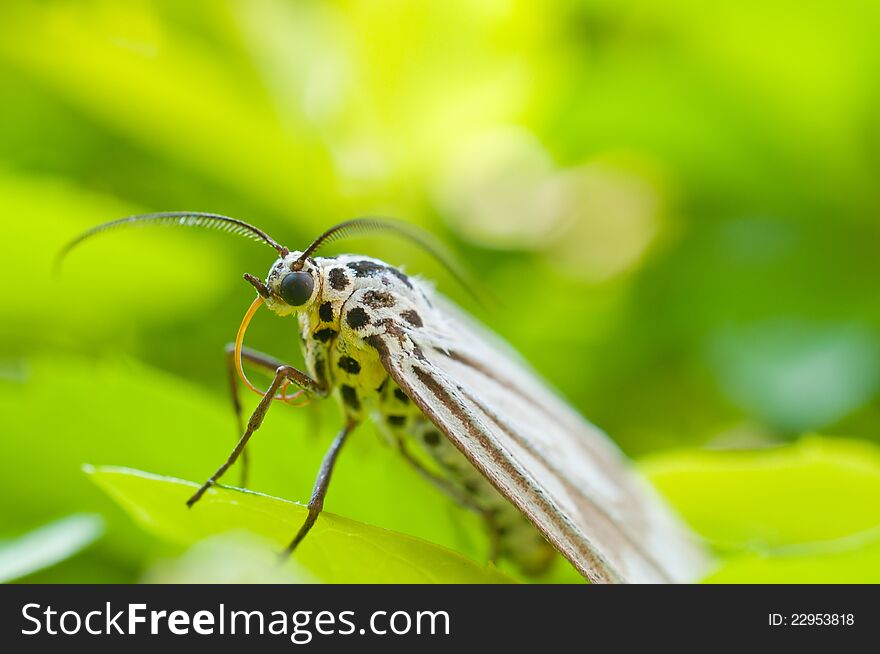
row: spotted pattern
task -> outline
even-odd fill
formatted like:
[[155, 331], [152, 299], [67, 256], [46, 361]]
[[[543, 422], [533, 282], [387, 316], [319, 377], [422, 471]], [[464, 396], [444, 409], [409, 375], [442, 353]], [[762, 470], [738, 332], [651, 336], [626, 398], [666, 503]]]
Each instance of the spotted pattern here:
[[434, 474], [456, 491], [451, 495], [461, 501], [464, 496], [490, 521], [491, 528], [503, 536], [499, 541], [500, 550], [522, 568], [538, 570], [545, 564], [547, 552], [554, 553], [532, 525], [476, 469], [458, 449], [421, 411], [418, 405], [390, 378], [379, 360], [382, 342], [398, 342], [410, 352], [414, 361], [428, 362], [418, 343], [430, 343], [429, 328], [433, 317], [430, 302], [421, 285], [398, 270], [381, 262], [343, 255], [334, 261], [317, 260], [317, 266], [324, 266], [324, 283], [319, 290], [325, 295], [318, 300], [311, 311], [298, 314], [309, 368], [317, 380], [335, 389], [345, 414], [358, 421], [377, 410], [389, 435], [399, 440]]
[[423, 322], [421, 316], [414, 310], [411, 309], [403, 311], [400, 315], [411, 325], [419, 328], [423, 327]]
[[356, 277], [364, 278], [365, 277], [374, 277], [386, 273], [393, 275], [410, 289], [413, 288], [409, 278], [403, 273], [395, 268], [374, 261], [362, 260], [363, 261], [348, 262], [347, 267], [353, 271]]
[[337, 334], [336, 330], [329, 328], [326, 328], [318, 330], [314, 333], [314, 339], [319, 342], [325, 343], [334, 338]]
[[374, 261], [362, 260], [363, 261], [349, 262], [346, 266], [354, 272], [356, 277], [362, 278], [375, 276], [389, 269], [389, 267]]
[[358, 306], [351, 309], [347, 312], [346, 319], [347, 324], [353, 329], [358, 329], [366, 326], [369, 322], [369, 316], [363, 308]]
[[363, 300], [365, 304], [373, 308], [388, 308], [392, 307], [397, 303], [392, 293], [384, 291], [371, 290], [364, 293]]
[[349, 284], [348, 276], [342, 268], [332, 268], [329, 273], [329, 279], [330, 285], [334, 290], [341, 291], [346, 289]]
[[361, 367], [358, 361], [349, 356], [342, 356], [338, 361], [338, 367], [349, 374], [357, 374], [361, 372]]
[[361, 406], [357, 391], [355, 388], [349, 385], [344, 384], [340, 386], [340, 391], [343, 402], [351, 409], [358, 412], [360, 411]]

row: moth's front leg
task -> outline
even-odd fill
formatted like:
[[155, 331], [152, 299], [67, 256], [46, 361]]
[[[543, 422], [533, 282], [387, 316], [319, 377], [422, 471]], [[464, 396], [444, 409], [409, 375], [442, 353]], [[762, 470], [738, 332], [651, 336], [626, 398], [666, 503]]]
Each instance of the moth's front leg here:
[[192, 507], [203, 495], [235, 462], [244, 450], [252, 434], [260, 427], [271, 404], [275, 395], [285, 382], [293, 382], [303, 389], [306, 393], [323, 397], [327, 395], [327, 389], [320, 383], [301, 371], [291, 366], [283, 365], [277, 368], [274, 379], [248, 421], [246, 429], [228, 458], [217, 470], [196, 492], [187, 502], [187, 506]]
[[[225, 347], [225, 352], [229, 385], [232, 404], [236, 419], [236, 438], [240, 438], [245, 430], [242, 417], [242, 406], [239, 391], [239, 382], [235, 359], [235, 343], [228, 343]], [[269, 371], [275, 371], [286, 364], [278, 359], [251, 348], [243, 347], [241, 351], [242, 359], [247, 361], [256, 367]], [[240, 487], [247, 487], [249, 467], [249, 459], [246, 447], [241, 453], [240, 460], [241, 466]]]

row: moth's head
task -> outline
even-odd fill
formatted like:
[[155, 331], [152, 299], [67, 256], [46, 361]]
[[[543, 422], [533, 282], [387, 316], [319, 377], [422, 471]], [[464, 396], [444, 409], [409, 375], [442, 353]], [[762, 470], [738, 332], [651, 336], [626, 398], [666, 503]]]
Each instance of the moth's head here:
[[303, 258], [303, 252], [295, 251], [278, 258], [272, 265], [264, 283], [250, 275], [245, 275], [245, 279], [251, 283], [262, 297], [267, 307], [279, 316], [284, 316], [305, 310], [312, 306], [320, 295], [321, 287], [321, 277], [319, 267], [311, 257]]
[[[98, 225], [82, 233], [69, 242], [58, 254], [55, 261], [55, 272], [59, 269], [61, 262], [72, 249], [93, 236], [117, 229], [136, 226], [157, 225], [208, 228], [242, 236], [269, 246], [276, 252], [278, 257], [270, 269], [265, 282], [250, 274], [244, 274], [245, 279], [253, 285], [258, 294], [245, 314], [236, 336], [235, 347], [235, 363], [238, 375], [248, 388], [261, 395], [260, 391], [249, 382], [242, 368], [242, 343], [249, 323], [259, 307], [265, 304], [278, 315], [290, 315], [309, 308], [321, 296], [321, 277], [318, 265], [312, 256], [323, 245], [357, 231], [384, 231], [393, 232], [410, 239], [438, 258], [462, 281], [461, 275], [444, 255], [442, 248], [421, 232], [405, 224], [374, 218], [361, 218], [345, 221], [330, 228], [316, 238], [304, 250], [292, 252], [260, 229], [241, 220], [222, 215], [199, 212], [165, 212], [131, 216]], [[288, 397], [283, 393], [275, 399], [291, 400], [297, 398], [298, 392]]]

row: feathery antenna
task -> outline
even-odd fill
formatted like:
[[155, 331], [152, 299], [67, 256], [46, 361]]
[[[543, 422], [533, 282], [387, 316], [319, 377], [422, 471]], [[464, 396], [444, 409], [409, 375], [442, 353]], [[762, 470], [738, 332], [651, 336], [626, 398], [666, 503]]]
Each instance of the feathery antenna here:
[[[462, 268], [444, 246], [427, 232], [406, 223], [378, 217], [364, 217], [344, 221], [326, 230], [312, 242], [291, 266], [295, 270], [301, 269], [304, 262], [323, 246], [359, 232], [391, 232], [407, 239], [419, 246], [437, 260], [480, 304], [487, 305], [486, 300]], [[187, 227], [195, 227], [218, 230], [268, 244], [283, 258], [289, 254], [288, 248], [282, 246], [262, 230], [244, 221], [219, 214], [200, 212], [162, 212], [130, 216], [100, 224], [81, 233], [63, 247], [55, 258], [56, 273], [64, 258], [76, 247], [84, 241], [99, 234], [126, 227], [153, 225]]]
[[416, 244], [437, 260], [479, 303], [485, 306], [488, 304], [483, 294], [477, 292], [477, 287], [445, 246], [426, 231], [406, 223], [379, 217], [362, 217], [348, 220], [331, 227], [319, 236], [309, 245], [292, 265], [292, 269], [299, 270], [307, 259], [327, 244], [358, 233], [371, 232], [390, 232], [403, 237]]
[[283, 257], [290, 251], [281, 245], [260, 229], [241, 220], [217, 214], [200, 212], [163, 212], [157, 213], [135, 215], [100, 224], [80, 234], [71, 241], [58, 253], [55, 263], [56, 271], [68, 253], [84, 241], [96, 235], [116, 229], [133, 226], [156, 225], [190, 227], [197, 227], [222, 231], [265, 243], [271, 246]]

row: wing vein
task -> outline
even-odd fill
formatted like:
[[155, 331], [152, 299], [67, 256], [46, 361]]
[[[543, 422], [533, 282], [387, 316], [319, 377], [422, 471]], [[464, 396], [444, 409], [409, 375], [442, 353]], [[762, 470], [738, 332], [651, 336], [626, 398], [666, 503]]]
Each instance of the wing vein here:
[[479, 408], [482, 413], [514, 441], [540, 462], [561, 481], [566, 488], [583, 499], [601, 516], [605, 519], [612, 529], [621, 535], [625, 541], [649, 563], [659, 574], [670, 582], [672, 581], [660, 564], [636, 542], [630, 534], [614, 520], [608, 512], [580, 487], [572, 483], [565, 474], [526, 438], [507, 422], [502, 419], [482, 402], [459, 385], [457, 389]]

